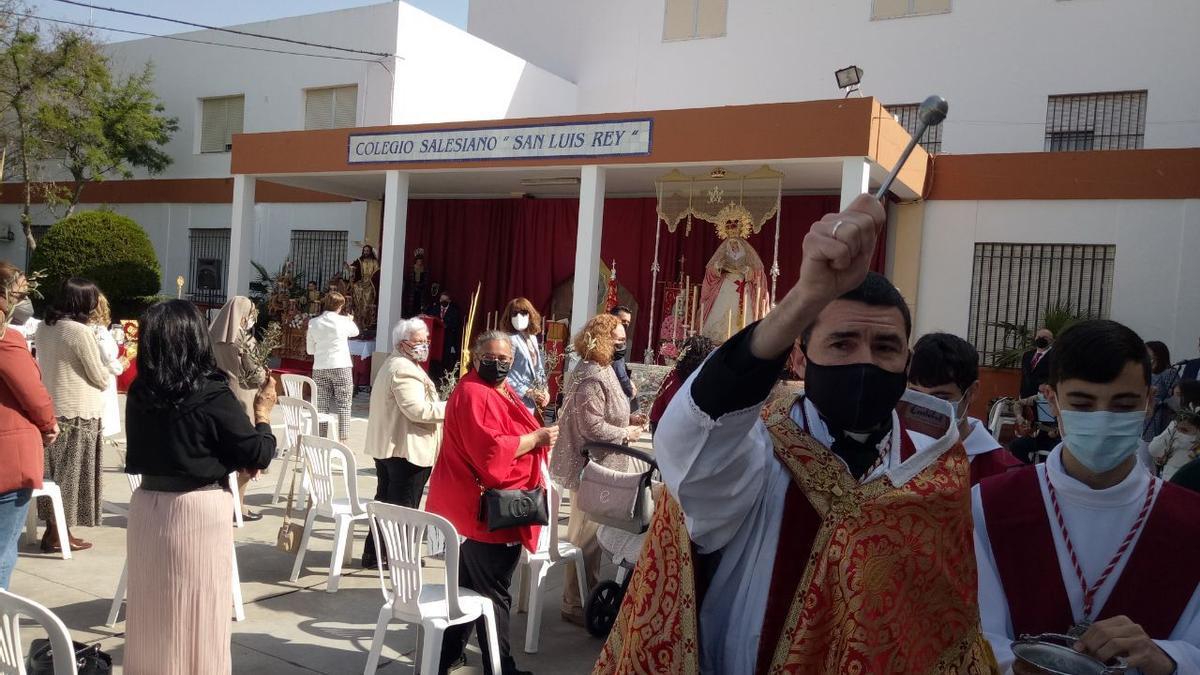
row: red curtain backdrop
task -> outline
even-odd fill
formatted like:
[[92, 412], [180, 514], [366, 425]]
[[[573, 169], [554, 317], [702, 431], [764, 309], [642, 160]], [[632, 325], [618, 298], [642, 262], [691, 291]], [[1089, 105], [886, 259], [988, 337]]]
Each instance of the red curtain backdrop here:
[[[470, 294], [481, 281], [483, 288], [475, 329], [483, 328], [485, 313], [502, 309], [509, 299], [523, 294], [542, 310], [549, 308], [553, 289], [574, 275], [578, 204], [576, 199], [498, 199], [490, 200], [415, 200], [409, 201], [405, 261], [411, 265], [413, 250], [425, 249], [425, 265], [431, 279], [450, 292], [465, 314]], [[647, 342], [652, 279], [650, 267], [654, 257], [656, 202], [653, 198], [609, 198], [605, 203], [601, 254], [606, 264], [616, 263], [618, 282], [638, 300], [631, 355], [639, 362]], [[681, 255], [684, 259], [682, 271], [698, 284], [703, 278], [703, 268], [720, 243], [711, 224], [694, 219], [691, 236], [684, 236], [684, 224], [672, 234], [662, 225], [655, 313], [662, 317], [662, 284], [679, 278]], [[814, 221], [839, 208], [837, 196], [784, 196], [780, 221], [780, 270], [777, 293], [781, 298], [798, 279], [803, 239]], [[775, 226], [774, 219], [748, 239], [769, 271], [773, 259]], [[884, 245], [882, 236], [872, 268], [883, 271]]]

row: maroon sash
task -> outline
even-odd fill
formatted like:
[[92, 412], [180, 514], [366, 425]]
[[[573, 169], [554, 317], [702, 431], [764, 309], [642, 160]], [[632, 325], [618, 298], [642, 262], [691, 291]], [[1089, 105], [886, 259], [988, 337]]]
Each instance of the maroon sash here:
[[[1009, 608], [1014, 634], [1063, 633], [1075, 623], [1064, 583], [1036, 468], [1032, 466], [986, 479], [979, 485], [988, 537]], [[1168, 639], [1197, 587], [1200, 564], [1200, 525], [1193, 516], [1200, 511], [1200, 494], [1162, 482], [1154, 506], [1127, 562], [1107, 601], [1097, 614], [1098, 620], [1123, 614], [1142, 626], [1152, 639]]]

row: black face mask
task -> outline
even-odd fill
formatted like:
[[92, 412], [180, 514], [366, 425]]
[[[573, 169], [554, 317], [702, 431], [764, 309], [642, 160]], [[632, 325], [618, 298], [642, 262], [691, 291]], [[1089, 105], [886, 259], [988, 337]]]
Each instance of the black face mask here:
[[907, 377], [904, 371], [893, 373], [871, 363], [862, 363], [834, 366], [826, 366], [815, 363], [809, 358], [805, 368], [805, 395], [815, 406], [825, 420], [836, 430], [854, 432], [868, 432], [879, 427], [889, 420], [892, 412], [904, 393], [907, 385]]
[[449, 301], [443, 300], [439, 302], [439, 305], [443, 307], [447, 307], [449, 305]]
[[484, 359], [479, 362], [478, 371], [481, 378], [486, 382], [494, 386], [499, 384], [505, 380], [511, 369], [511, 362], [504, 362], [488, 359]]
[[613, 358], [615, 360], [622, 360], [626, 358], [627, 352], [627, 344], [623, 343], [614, 347]]
[[1046, 349], [1050, 344], [1050, 339], [1043, 337], [1038, 337], [1034, 342], [1035, 346], [1039, 349]]

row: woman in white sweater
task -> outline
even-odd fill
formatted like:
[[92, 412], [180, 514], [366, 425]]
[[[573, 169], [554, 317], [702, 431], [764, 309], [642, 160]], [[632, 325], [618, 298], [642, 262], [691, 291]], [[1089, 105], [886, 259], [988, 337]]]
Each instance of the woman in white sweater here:
[[[87, 527], [99, 525], [101, 517], [101, 420], [104, 410], [103, 393], [112, 379], [89, 322], [99, 303], [99, 290], [90, 280], [71, 278], [64, 282], [37, 333], [36, 339], [44, 383], [54, 402], [61, 434], [45, 451], [46, 475], [61, 487], [67, 526], [81, 525]], [[46, 553], [62, 549], [54, 527], [47, 527], [41, 546]], [[71, 550], [83, 550], [91, 547], [90, 543], [70, 535]], [[39, 504], [40, 515], [49, 522], [54, 519], [48, 504]]]

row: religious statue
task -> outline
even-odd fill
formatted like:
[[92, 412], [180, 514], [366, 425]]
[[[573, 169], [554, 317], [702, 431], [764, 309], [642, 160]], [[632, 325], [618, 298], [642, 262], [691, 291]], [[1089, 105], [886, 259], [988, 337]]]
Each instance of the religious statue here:
[[305, 297], [305, 307], [308, 314], [315, 316], [321, 313], [321, 294], [315, 281], [308, 281]]
[[281, 317], [286, 312], [289, 301], [292, 297], [295, 280], [292, 264], [285, 261], [273, 280], [272, 288], [267, 307], [268, 315], [273, 318]]
[[701, 334], [721, 342], [744, 324], [757, 320], [766, 314], [770, 306], [769, 283], [761, 258], [747, 240], [752, 228], [752, 220], [748, 210], [731, 202], [718, 214], [717, 235], [723, 240], [706, 265], [700, 300]]
[[413, 316], [422, 312], [426, 304], [430, 290], [429, 276], [425, 266], [425, 258], [424, 249], [419, 248], [414, 251], [414, 260], [409, 269], [409, 274], [404, 287], [405, 293], [404, 316]]
[[355, 319], [360, 329], [367, 330], [375, 328], [378, 291], [378, 275], [380, 271], [380, 263], [371, 245], [367, 244], [362, 247], [361, 256], [349, 265], [351, 273], [351, 291], [356, 312]]
[[322, 304], [324, 303], [324, 299], [329, 293], [336, 292], [343, 296], [345, 303], [343, 307], [343, 314], [350, 315], [355, 315], [355, 309], [353, 295], [350, 284], [339, 274], [335, 274], [328, 280], [326, 292], [322, 297]]

